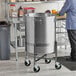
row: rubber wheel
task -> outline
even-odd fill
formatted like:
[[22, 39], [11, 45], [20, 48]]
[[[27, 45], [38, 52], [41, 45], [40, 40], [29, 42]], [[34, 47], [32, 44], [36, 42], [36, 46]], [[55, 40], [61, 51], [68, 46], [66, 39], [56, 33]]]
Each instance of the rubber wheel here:
[[25, 66], [30, 66], [31, 62], [30, 60], [26, 60], [25, 62]]
[[40, 67], [38, 66], [36, 66], [33, 68], [34, 72], [39, 72], [40, 71]]
[[48, 64], [51, 62], [51, 59], [45, 59], [45, 63]]
[[61, 69], [61, 64], [57, 62], [56, 64], [55, 62], [55, 68], [57, 69]]

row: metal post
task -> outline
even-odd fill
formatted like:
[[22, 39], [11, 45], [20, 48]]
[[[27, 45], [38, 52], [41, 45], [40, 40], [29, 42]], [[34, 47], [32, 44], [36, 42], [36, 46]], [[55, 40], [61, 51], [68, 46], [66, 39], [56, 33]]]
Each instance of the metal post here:
[[35, 43], [34, 45], [34, 67], [36, 64], [36, 60], [35, 62], [36, 58], [35, 49]]
[[25, 52], [26, 50], [25, 56], [26, 61], [28, 58], [27, 46], [27, 42], [25, 42]]
[[16, 62], [18, 59], [18, 55], [17, 44], [17, 23], [14, 23], [15, 27], [15, 33], [14, 31], [15, 39], [15, 46], [16, 58]]
[[55, 64], [57, 61], [57, 46], [56, 35], [56, 16], [55, 19], [55, 42], [54, 46], [55, 54]]
[[22, 46], [22, 40], [21, 29], [21, 25], [19, 25], [20, 29], [20, 46]]
[[55, 40], [55, 64], [57, 61], [57, 42]]
[[36, 65], [36, 53], [35, 49], [36, 45], [35, 40], [35, 24], [34, 26], [34, 68]]
[[[27, 26], [25, 24], [25, 52], [26, 50], [25, 55], [25, 60], [29, 59], [28, 58], [27, 46]], [[26, 21], [26, 20], [25, 19], [25, 21]]]

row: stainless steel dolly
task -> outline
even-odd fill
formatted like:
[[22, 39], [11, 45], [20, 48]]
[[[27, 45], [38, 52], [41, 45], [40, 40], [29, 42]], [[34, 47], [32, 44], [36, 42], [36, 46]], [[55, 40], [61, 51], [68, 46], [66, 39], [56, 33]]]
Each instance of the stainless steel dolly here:
[[[42, 13], [31, 13], [29, 14], [25, 14], [24, 21], [25, 19], [25, 52], [26, 50], [25, 64], [26, 66], [30, 66], [31, 62], [28, 58], [28, 53], [30, 53], [34, 54], [34, 66], [33, 68], [34, 72], [38, 72], [40, 71], [40, 67], [36, 65], [36, 62], [43, 58], [45, 59], [45, 63], [47, 63], [47, 64], [51, 62], [51, 58], [47, 58], [47, 56], [49, 53], [53, 54], [51, 53], [55, 53], [55, 67], [56, 69], [60, 69], [61, 68], [61, 64], [58, 62], [57, 61], [57, 49], [56, 34], [56, 19], [55, 15]], [[42, 55], [39, 57], [37, 57], [37, 55]]]

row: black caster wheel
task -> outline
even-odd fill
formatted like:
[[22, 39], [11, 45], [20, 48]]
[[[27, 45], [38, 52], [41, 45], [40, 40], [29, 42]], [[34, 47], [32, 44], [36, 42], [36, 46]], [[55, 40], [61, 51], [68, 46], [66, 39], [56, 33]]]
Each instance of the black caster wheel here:
[[45, 63], [48, 64], [51, 62], [51, 59], [45, 59]]
[[25, 60], [25, 66], [30, 66], [31, 62], [30, 60]]
[[57, 62], [55, 64], [55, 68], [57, 69], [61, 69], [61, 64]]
[[34, 72], [39, 72], [40, 71], [40, 67], [38, 66], [34, 66], [34, 69], [33, 67]]

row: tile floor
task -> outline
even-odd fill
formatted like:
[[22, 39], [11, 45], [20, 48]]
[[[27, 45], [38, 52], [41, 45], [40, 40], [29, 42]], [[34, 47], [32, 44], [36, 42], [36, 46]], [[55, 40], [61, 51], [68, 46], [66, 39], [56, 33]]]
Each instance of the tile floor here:
[[25, 60], [24, 57], [19, 57], [19, 60], [17, 61], [16, 62], [14, 57], [12, 57], [11, 60], [0, 61], [0, 76], [76, 76], [76, 71], [71, 71], [62, 65], [62, 68], [60, 70], [56, 70], [55, 67], [55, 62], [53, 59], [52, 62], [49, 64], [45, 64], [44, 60], [41, 60], [36, 64], [39, 65], [41, 69], [40, 70], [38, 73], [34, 73], [33, 70], [33, 59], [30, 60], [32, 60], [32, 64], [28, 67], [25, 66], [24, 63]]

